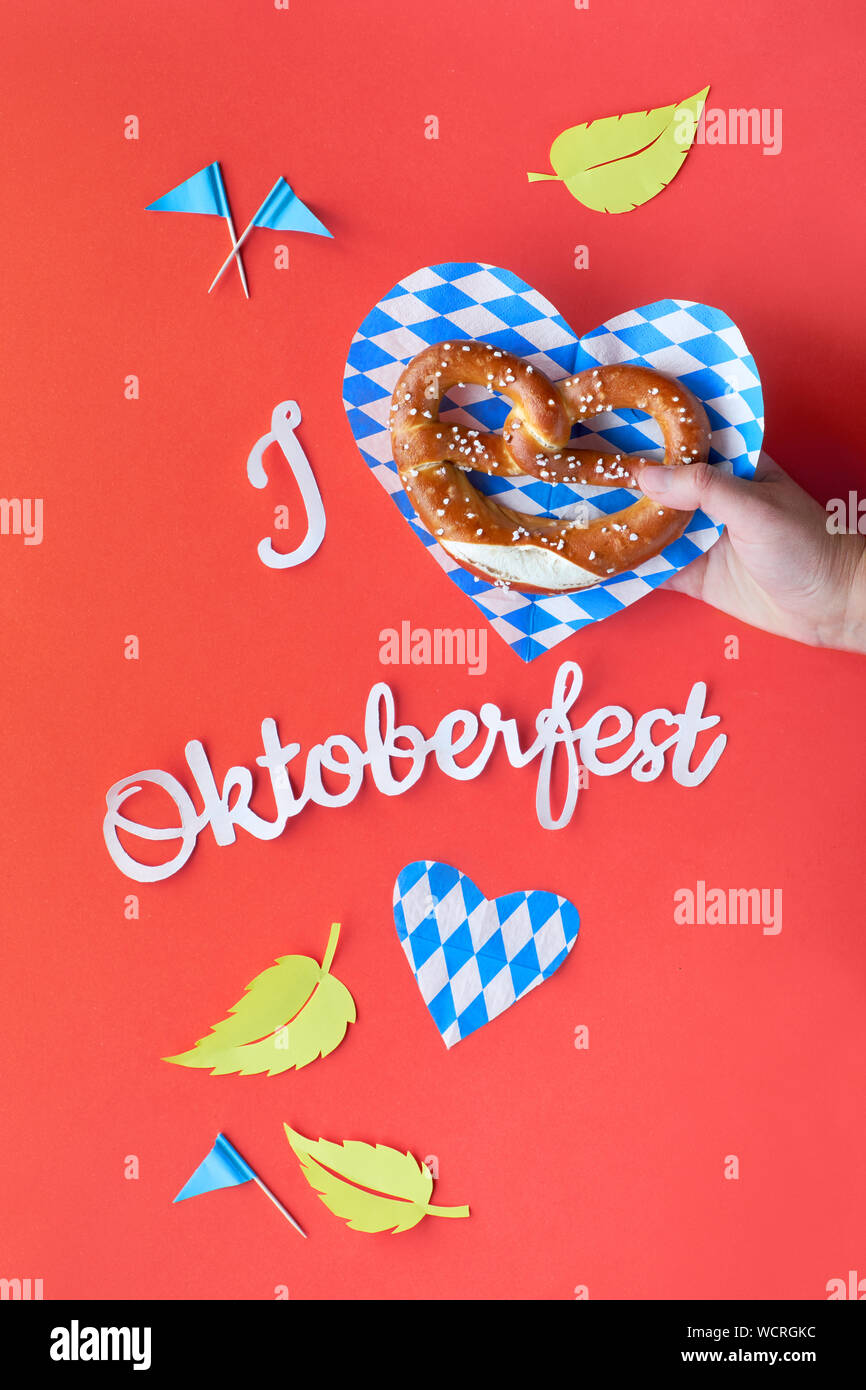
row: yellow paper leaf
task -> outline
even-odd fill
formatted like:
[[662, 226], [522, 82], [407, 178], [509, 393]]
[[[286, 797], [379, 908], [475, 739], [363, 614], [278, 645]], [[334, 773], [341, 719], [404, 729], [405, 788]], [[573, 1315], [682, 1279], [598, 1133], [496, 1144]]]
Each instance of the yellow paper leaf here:
[[675, 105], [600, 119], [573, 127], [561, 133], [551, 145], [550, 159], [556, 175], [528, 173], [529, 182], [559, 178], [575, 198], [591, 209], [611, 213], [627, 212], [652, 199], [668, 185], [679, 170], [693, 142], [709, 87]]
[[430, 1204], [433, 1182], [431, 1172], [409, 1152], [403, 1153], [390, 1147], [353, 1141], [335, 1143], [322, 1139], [315, 1142], [294, 1131], [286, 1124], [286, 1135], [307, 1179], [329, 1210], [346, 1221], [351, 1229], [369, 1233], [388, 1231], [396, 1233], [411, 1229], [427, 1215], [458, 1218], [469, 1216], [469, 1206], [441, 1207]]
[[163, 1060], [185, 1066], [211, 1069], [211, 1075], [277, 1073], [300, 1068], [333, 1051], [342, 1041], [349, 1023], [356, 1020], [355, 1004], [349, 990], [329, 972], [341, 927], [333, 925], [322, 964], [306, 956], [285, 956], [250, 982], [243, 997], [230, 1009], [230, 1016], [218, 1024], [189, 1051]]

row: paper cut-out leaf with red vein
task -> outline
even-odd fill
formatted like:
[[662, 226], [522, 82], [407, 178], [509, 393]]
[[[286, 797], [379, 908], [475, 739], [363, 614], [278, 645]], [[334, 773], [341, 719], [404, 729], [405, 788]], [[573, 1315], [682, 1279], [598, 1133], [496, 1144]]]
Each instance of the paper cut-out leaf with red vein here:
[[322, 1139], [314, 1141], [294, 1131], [287, 1123], [285, 1129], [290, 1145], [301, 1163], [304, 1175], [329, 1210], [346, 1221], [351, 1229], [371, 1233], [408, 1231], [428, 1215], [456, 1218], [469, 1217], [469, 1206], [443, 1207], [430, 1204], [433, 1178], [428, 1168], [411, 1154], [381, 1145], [371, 1145], [358, 1141], [333, 1142]]
[[559, 135], [551, 145], [550, 158], [555, 174], [528, 173], [528, 181], [562, 180], [571, 194], [588, 208], [609, 213], [627, 212], [647, 202], [663, 190], [679, 171], [693, 143], [709, 87], [674, 105], [599, 119], [570, 128]]
[[348, 988], [329, 972], [341, 926], [333, 924], [322, 965], [310, 957], [294, 955], [283, 957], [249, 983], [243, 996], [230, 1010], [230, 1016], [220, 1023], [190, 1051], [162, 1059], [179, 1065], [210, 1069], [212, 1075], [239, 1074], [278, 1074], [293, 1068], [298, 1069], [332, 1052], [342, 1042], [349, 1024], [356, 1021], [356, 1007]]

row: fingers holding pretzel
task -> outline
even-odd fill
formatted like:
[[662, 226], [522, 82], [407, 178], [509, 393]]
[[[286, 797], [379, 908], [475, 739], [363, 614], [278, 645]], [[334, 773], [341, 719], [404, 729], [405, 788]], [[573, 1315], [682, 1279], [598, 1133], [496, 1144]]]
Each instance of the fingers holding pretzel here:
[[[417, 355], [401, 374], [391, 402], [392, 447], [400, 478], [417, 512], [437, 540], [459, 564], [491, 582], [529, 592], [562, 592], [587, 587], [648, 560], [681, 534], [692, 513], [663, 507], [645, 496], [618, 513], [586, 524], [547, 516], [532, 516], [507, 508], [478, 492], [466, 475], [473, 470], [502, 475], [528, 474], [549, 482], [611, 487], [636, 486], [636, 475], [649, 460], [640, 455], [608, 454], [569, 445], [573, 423], [587, 423], [606, 411], [628, 408], [646, 412], [660, 424], [665, 446], [665, 464], [681, 466], [708, 460], [710, 429], [704, 409], [685, 386], [649, 369], [621, 364], [592, 368], [553, 384], [543, 372], [506, 351], [475, 341], [436, 344]], [[505, 395], [513, 405], [499, 435], [442, 422], [438, 415], [442, 399], [451, 387], [472, 384]]]

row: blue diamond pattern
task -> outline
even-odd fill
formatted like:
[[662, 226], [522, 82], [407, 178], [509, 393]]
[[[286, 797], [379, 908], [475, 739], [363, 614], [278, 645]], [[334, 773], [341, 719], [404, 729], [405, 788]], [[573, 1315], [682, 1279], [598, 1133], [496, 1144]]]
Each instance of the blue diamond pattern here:
[[579, 932], [579, 915], [571, 902], [555, 894], [538, 890], [511, 893], [487, 900], [474, 883], [458, 869], [440, 862], [423, 860], [408, 865], [399, 873], [394, 890], [394, 912], [397, 934], [430, 1013], [448, 1048], [496, 1017], [555, 972], [571, 950]]
[[[457, 566], [418, 520], [398, 480], [387, 429], [389, 399], [399, 373], [423, 344], [471, 337], [448, 316], [479, 307], [484, 311], [484, 340], [529, 359], [554, 380], [603, 362], [628, 362], [672, 371], [706, 404], [712, 428], [710, 462], [746, 478], [753, 475], [760, 453], [763, 429], [763, 398], [756, 366], [736, 326], [722, 310], [687, 300], [665, 299], [621, 315], [578, 339], [552, 305], [510, 270], [479, 263], [445, 263], [415, 272], [393, 287], [365, 319], [352, 342], [347, 363], [344, 394], [348, 420], [363, 457], [431, 555], [522, 660], [530, 662], [588, 624], [609, 617], [660, 585], [669, 575], [707, 550], [722, 530], [700, 511], [690, 522], [686, 535], [628, 576], [616, 575], [588, 589], [556, 596], [506, 593]], [[589, 504], [590, 515], [610, 515], [630, 504], [634, 495], [623, 489], [570, 488], [521, 477], [505, 479], [472, 474], [477, 487], [516, 509], [557, 514], [581, 498]], [[637, 453], [659, 447], [636, 412], [624, 411], [602, 417], [586, 446]], [[481, 430], [500, 429], [508, 408], [501, 399], [487, 398], [458, 408]], [[484, 292], [473, 298], [473, 278], [482, 275]], [[426, 306], [434, 315], [414, 322]], [[666, 368], [666, 353], [677, 367]]]

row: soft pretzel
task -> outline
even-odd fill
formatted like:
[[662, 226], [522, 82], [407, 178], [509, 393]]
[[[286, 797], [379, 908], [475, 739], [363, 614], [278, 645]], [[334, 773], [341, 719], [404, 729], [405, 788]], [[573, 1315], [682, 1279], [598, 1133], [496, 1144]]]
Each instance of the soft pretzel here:
[[[585, 524], [548, 516], [532, 516], [506, 507], [478, 492], [466, 476], [472, 469], [502, 475], [529, 474], [551, 483], [576, 483], [607, 487], [633, 487], [645, 456], [607, 453], [568, 446], [573, 422], [589, 422], [604, 411], [628, 408], [646, 412], [659, 423], [665, 442], [665, 463], [685, 465], [708, 460], [710, 427], [703, 407], [685, 386], [652, 370], [627, 364], [595, 367], [553, 384], [539, 368], [486, 343], [453, 341], [427, 347], [408, 364], [396, 385], [391, 406], [392, 449], [399, 475], [417, 513], [438, 542], [462, 567], [496, 584], [531, 592], [553, 593], [586, 587], [644, 562], [680, 536], [692, 513], [664, 508], [644, 496], [618, 513]], [[472, 383], [507, 396], [513, 405], [500, 434], [494, 435], [439, 420], [440, 402], [450, 387]]]

